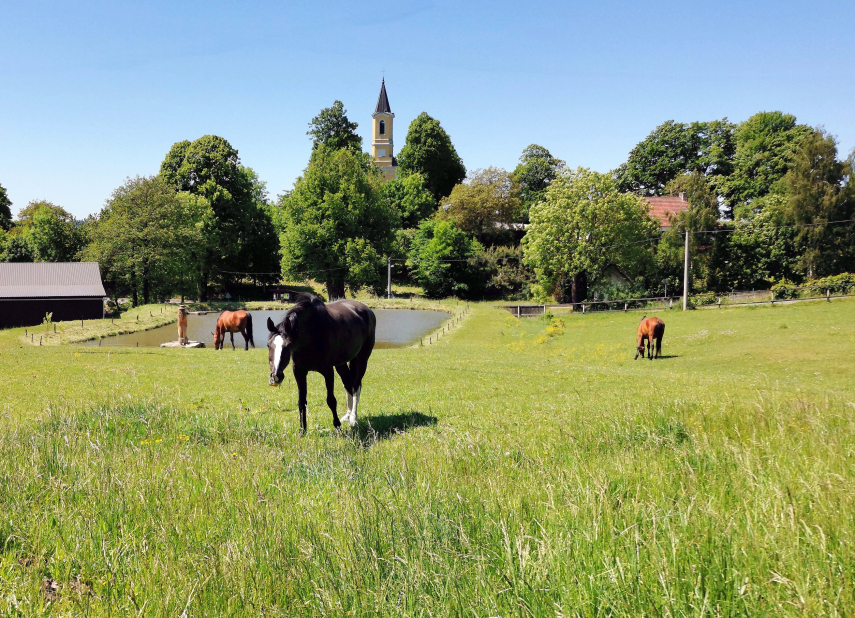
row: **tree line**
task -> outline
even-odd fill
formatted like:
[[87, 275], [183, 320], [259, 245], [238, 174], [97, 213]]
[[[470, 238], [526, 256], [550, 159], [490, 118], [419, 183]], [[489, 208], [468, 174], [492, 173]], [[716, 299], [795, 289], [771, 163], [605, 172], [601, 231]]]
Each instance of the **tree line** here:
[[[424, 112], [411, 123], [397, 159], [398, 176], [385, 184], [338, 100], [308, 123], [312, 148], [307, 166], [290, 191], [270, 200], [265, 185], [225, 139], [213, 135], [173, 144], [155, 176], [131, 178], [114, 191], [99, 214], [77, 222], [65, 209], [44, 200], [29, 203], [13, 221], [8, 195], [0, 186], [0, 261], [98, 261], [111, 296], [129, 296], [135, 304], [176, 295], [207, 299], [210, 293], [243, 285], [312, 280], [322, 283], [329, 299], [364, 289], [383, 294], [390, 259], [396, 283], [420, 286], [428, 296], [531, 298], [578, 302], [592, 296], [599, 298], [658, 293], [681, 286], [684, 234], [690, 231], [693, 292], [720, 291], [794, 282], [855, 270], [855, 236], [852, 224], [824, 224], [855, 218], [855, 188], [850, 181], [854, 158], [840, 159], [835, 140], [822, 130], [798, 124], [792, 115], [764, 111], [739, 124], [723, 120], [690, 123], [664, 122], [632, 149], [626, 162], [607, 174], [569, 166], [538, 144], [527, 146], [513, 171], [493, 167], [468, 171], [441, 123]], [[648, 214], [647, 196], [684, 194], [689, 208], [673, 217], [666, 233]], [[608, 274], [616, 269], [630, 283], [617, 287]]]

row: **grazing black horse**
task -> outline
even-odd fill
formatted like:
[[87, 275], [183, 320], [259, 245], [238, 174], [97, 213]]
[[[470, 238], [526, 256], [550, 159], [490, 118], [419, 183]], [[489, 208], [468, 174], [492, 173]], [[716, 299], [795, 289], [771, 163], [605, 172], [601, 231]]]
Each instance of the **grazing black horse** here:
[[284, 378], [284, 371], [290, 360], [293, 361], [293, 373], [297, 384], [301, 434], [306, 432], [307, 375], [310, 370], [324, 375], [327, 391], [327, 403], [332, 412], [334, 428], [342, 425], [337, 415], [333, 369], [338, 372], [347, 394], [347, 414], [342, 418], [352, 426], [357, 424], [357, 410], [363, 379], [375, 340], [376, 319], [374, 313], [364, 304], [351, 300], [342, 300], [326, 305], [313, 295], [302, 294], [277, 326], [269, 317], [266, 323], [270, 332], [268, 340], [270, 371], [269, 383], [273, 386], [279, 385]]

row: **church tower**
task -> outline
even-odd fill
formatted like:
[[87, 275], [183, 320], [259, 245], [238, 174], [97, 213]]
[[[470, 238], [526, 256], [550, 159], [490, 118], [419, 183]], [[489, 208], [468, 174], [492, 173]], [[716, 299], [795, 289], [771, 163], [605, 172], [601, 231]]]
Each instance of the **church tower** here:
[[379, 96], [375, 111], [372, 115], [373, 121], [372, 154], [374, 158], [374, 164], [380, 169], [384, 182], [396, 178], [397, 164], [393, 150], [393, 120], [395, 115], [391, 111], [385, 87], [385, 79], [383, 79]]

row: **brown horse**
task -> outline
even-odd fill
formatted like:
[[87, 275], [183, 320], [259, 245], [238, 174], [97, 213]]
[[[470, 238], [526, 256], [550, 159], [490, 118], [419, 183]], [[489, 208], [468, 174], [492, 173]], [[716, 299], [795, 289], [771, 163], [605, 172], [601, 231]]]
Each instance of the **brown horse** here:
[[654, 339], [655, 341], [655, 357], [661, 356], [661, 342], [664, 335], [665, 323], [657, 317], [647, 318], [643, 316], [637, 332], [637, 351], [635, 359], [640, 355], [644, 358], [645, 345], [644, 341], [647, 340], [647, 347], [648, 357], [651, 361], [654, 357]]
[[248, 350], [250, 344], [255, 347], [253, 336], [252, 319], [251, 314], [243, 310], [239, 310], [234, 312], [228, 311], [223, 311], [218, 318], [215, 330], [212, 334], [214, 338], [214, 350], [222, 349], [224, 344], [225, 334], [229, 333], [233, 350], [235, 349], [233, 333], [240, 332], [245, 340], [245, 350]]
[[269, 384], [277, 387], [284, 378], [284, 370], [293, 359], [293, 373], [297, 384], [301, 434], [306, 432], [307, 386], [307, 375], [309, 371], [317, 372], [324, 376], [327, 392], [326, 401], [332, 412], [334, 427], [339, 428], [341, 424], [336, 411], [337, 402], [334, 393], [334, 370], [338, 373], [346, 391], [347, 413], [342, 419], [353, 427], [358, 423], [357, 412], [363, 379], [375, 340], [376, 319], [372, 310], [363, 304], [352, 300], [342, 300], [327, 305], [312, 295], [300, 294], [294, 306], [276, 326], [269, 317], [266, 324], [270, 333], [268, 340], [270, 373]]

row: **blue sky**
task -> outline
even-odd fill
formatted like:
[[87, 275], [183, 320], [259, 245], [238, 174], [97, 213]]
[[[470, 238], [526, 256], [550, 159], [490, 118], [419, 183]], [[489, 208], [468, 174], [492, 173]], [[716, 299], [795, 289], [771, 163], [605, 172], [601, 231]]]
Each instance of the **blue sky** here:
[[81, 217], [98, 210], [127, 176], [154, 174], [173, 142], [215, 133], [238, 149], [243, 163], [256, 170], [273, 196], [290, 188], [309, 158], [308, 122], [320, 109], [339, 99], [366, 138], [383, 70], [396, 123], [396, 149], [403, 147], [407, 124], [424, 110], [442, 122], [468, 169], [492, 165], [513, 169], [524, 146], [537, 142], [570, 164], [606, 171], [622, 163], [633, 146], [664, 120], [744, 119], [760, 110], [783, 110], [838, 137], [842, 154], [855, 149], [855, 2], [443, 2], [399, 0], [395, 2], [22, 2], [6, 0], [0, 7], [0, 183], [8, 190], [15, 212], [32, 199], [49, 199]]

